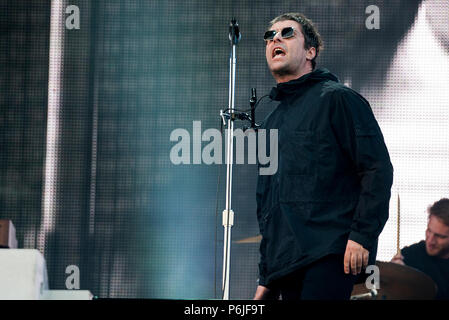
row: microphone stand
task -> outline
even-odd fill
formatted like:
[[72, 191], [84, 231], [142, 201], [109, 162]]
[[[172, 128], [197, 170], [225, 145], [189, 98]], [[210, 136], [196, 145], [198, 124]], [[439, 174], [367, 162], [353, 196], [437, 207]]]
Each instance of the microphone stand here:
[[[232, 192], [232, 175], [233, 153], [233, 133], [234, 125], [233, 123], [234, 117], [230, 116], [227, 120], [227, 146], [226, 155], [227, 159], [226, 192], [226, 204], [225, 209], [222, 214], [222, 224], [224, 228], [224, 238], [223, 271], [222, 286], [223, 296], [223, 300], [229, 300], [229, 284], [230, 266], [231, 234], [231, 228], [234, 223], [234, 213], [231, 208]], [[229, 102], [228, 111], [231, 115], [234, 113], [235, 85], [236, 53], [236, 46], [241, 38], [238, 25], [235, 19], [232, 19], [229, 29], [229, 38], [231, 42], [231, 53], [229, 63], [230, 74], [229, 79]], [[220, 112], [220, 116], [223, 118], [223, 112]]]

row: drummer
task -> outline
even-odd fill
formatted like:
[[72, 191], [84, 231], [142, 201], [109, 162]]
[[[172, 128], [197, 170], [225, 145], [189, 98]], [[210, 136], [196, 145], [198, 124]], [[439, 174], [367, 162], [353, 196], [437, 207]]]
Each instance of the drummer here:
[[391, 262], [412, 267], [421, 271], [431, 277], [438, 287], [436, 299], [449, 299], [449, 199], [443, 198], [428, 208], [428, 222], [424, 240], [404, 248], [398, 254], [394, 256]]

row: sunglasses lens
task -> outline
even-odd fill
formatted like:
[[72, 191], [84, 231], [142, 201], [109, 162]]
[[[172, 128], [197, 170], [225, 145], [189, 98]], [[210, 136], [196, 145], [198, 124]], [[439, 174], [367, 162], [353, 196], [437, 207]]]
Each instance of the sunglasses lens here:
[[[290, 38], [294, 36], [294, 29], [291, 27], [287, 27], [281, 30], [281, 37], [284, 38]], [[266, 31], [264, 35], [264, 40], [267, 41], [273, 40], [275, 36], [278, 33], [274, 30], [268, 30], [270, 31]]]
[[289, 38], [294, 36], [294, 29], [291, 27], [288, 27], [284, 28], [281, 32], [282, 39], [283, 38]]
[[264, 40], [273, 40], [274, 36], [276, 35], [276, 31], [272, 30], [268, 31], [266, 31], [264, 35]]

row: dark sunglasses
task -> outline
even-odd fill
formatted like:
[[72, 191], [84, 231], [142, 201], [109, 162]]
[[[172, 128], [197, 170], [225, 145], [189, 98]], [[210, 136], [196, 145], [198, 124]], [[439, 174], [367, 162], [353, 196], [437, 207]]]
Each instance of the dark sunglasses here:
[[[282, 38], [285, 39], [289, 38], [294, 37], [294, 33], [295, 29], [292, 27], [285, 27], [287, 28], [283, 28], [280, 33]], [[266, 31], [264, 35], [264, 40], [267, 41], [272, 41], [278, 32], [274, 30], [268, 30], [270, 31]]]

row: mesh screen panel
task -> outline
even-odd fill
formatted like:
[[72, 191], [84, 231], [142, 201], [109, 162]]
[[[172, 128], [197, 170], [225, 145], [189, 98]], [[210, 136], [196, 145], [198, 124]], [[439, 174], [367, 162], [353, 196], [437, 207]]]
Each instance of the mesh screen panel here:
[[[220, 297], [223, 236], [221, 213], [225, 205], [225, 166], [200, 164], [176, 165], [170, 161], [170, 152], [175, 143], [169, 139], [174, 129], [185, 129], [190, 135], [190, 147], [193, 148], [193, 121], [201, 121], [201, 133], [210, 128], [220, 129], [219, 111], [228, 104], [229, 54], [228, 24], [232, 16], [238, 20], [243, 36], [237, 48], [236, 106], [247, 110], [251, 87], [257, 87], [259, 97], [267, 93], [275, 83], [266, 66], [263, 35], [271, 18], [285, 12], [302, 12], [314, 21], [324, 40], [324, 50], [317, 63], [336, 73], [344, 83], [361, 92], [370, 103], [382, 129], [395, 169], [390, 218], [380, 238], [378, 260], [389, 260], [396, 252], [397, 217], [396, 202], [398, 192], [401, 198], [401, 247], [423, 239], [427, 221], [426, 207], [449, 192], [449, 92], [446, 87], [449, 79], [447, 2], [441, 1], [328, 1], [276, 1], [136, 1], [114, 0], [110, 1], [70, 1], [80, 9], [80, 29], [64, 30], [63, 86], [57, 159], [58, 182], [55, 199], [54, 226], [46, 235], [44, 245], [51, 289], [65, 289], [66, 267], [74, 264], [80, 267], [81, 288], [90, 290], [99, 297], [135, 298], [189, 298], [204, 299]], [[13, 219], [21, 248], [36, 248], [41, 226], [47, 131], [47, 106], [50, 26], [50, 1], [11, 1], [0, 3], [0, 151], [0, 218]], [[255, 192], [257, 174], [256, 165], [234, 165], [233, 206], [236, 215], [231, 239], [238, 240], [257, 235]], [[232, 243], [230, 296], [234, 299], [250, 299], [257, 285], [259, 252], [257, 243], [239, 244]], [[379, 6], [380, 30], [368, 30], [365, 25], [368, 5]], [[268, 105], [258, 111], [258, 122], [272, 110]]]

